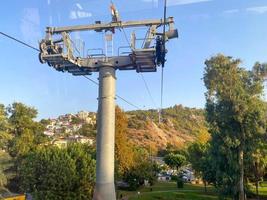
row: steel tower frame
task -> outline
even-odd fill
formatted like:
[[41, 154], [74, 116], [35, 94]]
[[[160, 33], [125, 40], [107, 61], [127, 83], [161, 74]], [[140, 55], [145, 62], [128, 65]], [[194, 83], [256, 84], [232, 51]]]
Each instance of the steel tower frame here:
[[[163, 51], [162, 42], [163, 38], [166, 40], [178, 37], [178, 32], [174, 27], [174, 20], [172, 16], [166, 19], [153, 20], [131, 21], [124, 22], [120, 21], [113, 21], [109, 23], [101, 23], [101, 21], [96, 21], [94, 24], [62, 27], [46, 27], [46, 37], [40, 42], [39, 46], [40, 50], [39, 59], [41, 63], [46, 63], [50, 66], [59, 71], [68, 72], [76, 76], [86, 75], [90, 75], [94, 72], [99, 72], [99, 81], [97, 127], [97, 148], [96, 183], [93, 200], [116, 200], [114, 181], [114, 157], [115, 123], [115, 87], [116, 79], [115, 74], [116, 70], [136, 70], [136, 72], [156, 72], [158, 66], [162, 64]], [[144, 44], [142, 48], [137, 49], [135, 33], [132, 34], [130, 47], [131, 51], [128, 55], [108, 56], [102, 54], [94, 55], [88, 55], [85, 57], [75, 56], [74, 53], [75, 50], [69, 34], [76, 31], [83, 31], [110, 32], [115, 33], [115, 29], [141, 27], [144, 26], [148, 28], [148, 34], [144, 40]], [[166, 33], [158, 32], [157, 29], [165, 24], [170, 28]], [[153, 40], [157, 41], [155, 46], [151, 45]]]

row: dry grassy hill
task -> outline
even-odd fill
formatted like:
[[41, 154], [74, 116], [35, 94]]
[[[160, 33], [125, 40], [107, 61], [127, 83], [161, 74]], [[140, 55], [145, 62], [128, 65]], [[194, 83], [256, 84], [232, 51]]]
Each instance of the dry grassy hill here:
[[165, 149], [167, 145], [174, 146], [178, 148], [183, 148], [187, 144], [196, 140], [207, 140], [209, 137], [205, 120], [204, 113], [204, 109], [199, 109], [184, 107], [181, 105], [177, 105], [163, 110], [163, 120], [161, 124], [158, 123], [158, 114], [157, 110], [140, 110], [127, 112], [128, 120], [128, 137], [132, 142], [136, 144], [147, 148], [158, 149]]

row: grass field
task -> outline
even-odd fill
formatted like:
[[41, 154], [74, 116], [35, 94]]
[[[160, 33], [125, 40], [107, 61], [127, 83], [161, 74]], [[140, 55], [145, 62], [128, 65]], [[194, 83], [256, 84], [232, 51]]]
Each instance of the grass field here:
[[[150, 188], [151, 187], [146, 187], [134, 192], [124, 191], [119, 191], [119, 197], [121, 194], [128, 197], [128, 200], [183, 200], [181, 199], [188, 200], [217, 200], [219, 199], [217, 194], [214, 188], [210, 186], [207, 187], [207, 193], [204, 192], [204, 187], [203, 185], [199, 185], [185, 184], [184, 188], [180, 189], [177, 188], [175, 182], [160, 182], [155, 185]], [[267, 182], [264, 182], [259, 188], [259, 192], [263, 197], [267, 197]], [[255, 189], [253, 189], [254, 191], [255, 193]]]
[[[143, 188], [138, 191], [134, 192], [122, 192], [124, 197], [125, 196], [129, 196], [129, 200], [183, 200], [181, 199], [190, 200], [216, 200], [218, 199], [215, 191], [212, 187], [208, 187], [207, 189], [207, 193], [204, 192], [204, 188], [203, 185], [197, 185], [185, 184], [184, 188], [180, 189], [177, 188], [175, 182], [160, 182], [153, 186], [152, 187], [152, 192], [150, 187], [148, 188]], [[137, 193], [140, 192], [140, 194]]]
[[[263, 181], [265, 182], [261, 182], [259, 185], [259, 195], [261, 195], [265, 197], [267, 197], [267, 181]], [[256, 188], [257, 187], [253, 186], [252, 190], [255, 194], [256, 192]]]

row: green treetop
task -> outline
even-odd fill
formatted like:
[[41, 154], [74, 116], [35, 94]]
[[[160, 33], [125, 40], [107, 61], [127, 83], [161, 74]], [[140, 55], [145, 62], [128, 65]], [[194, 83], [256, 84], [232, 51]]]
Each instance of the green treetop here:
[[247, 159], [249, 152], [254, 151], [255, 143], [257, 143], [259, 136], [265, 132], [265, 106], [261, 98], [263, 91], [262, 79], [254, 73], [245, 69], [240, 67], [241, 61], [233, 58], [224, 56], [220, 54], [211, 58], [205, 62], [204, 82], [207, 89], [206, 96], [206, 118], [209, 124], [211, 135], [211, 151], [212, 159], [216, 172], [216, 186], [221, 189], [221, 194], [231, 194], [235, 199], [244, 200], [245, 196], [244, 191], [244, 159]]

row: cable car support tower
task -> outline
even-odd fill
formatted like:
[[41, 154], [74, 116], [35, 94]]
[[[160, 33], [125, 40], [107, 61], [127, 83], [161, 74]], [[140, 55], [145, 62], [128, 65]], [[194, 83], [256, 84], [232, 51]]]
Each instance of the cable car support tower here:
[[[158, 66], [161, 66], [165, 61], [165, 41], [178, 37], [178, 33], [174, 26], [174, 19], [171, 17], [164, 19], [133, 21], [122, 22], [119, 18], [118, 13], [113, 4], [111, 7], [112, 15], [112, 21], [109, 23], [104, 23], [97, 21], [93, 24], [62, 27], [47, 27], [45, 39], [42, 40], [39, 45], [40, 50], [39, 59], [41, 63], [46, 63], [58, 71], [64, 72], [68, 72], [76, 76], [83, 76], [98, 72], [99, 74], [98, 112], [97, 119], [97, 135], [96, 182], [93, 200], [116, 200], [114, 181], [114, 160], [115, 126], [115, 88], [116, 78], [115, 74], [116, 70], [134, 70], [138, 73], [149, 72], [156, 72]], [[115, 34], [115, 30], [120, 30], [124, 28], [133, 28], [135, 27], [148, 27], [148, 33], [144, 40], [144, 45], [140, 48], [136, 48], [136, 37], [134, 31], [131, 36], [130, 52], [126, 55], [106, 55], [105, 53], [85, 56], [75, 55], [75, 47], [70, 37], [70, 33], [82, 31], [91, 31]], [[170, 29], [163, 33], [161, 29], [157, 30], [162, 26], [166, 26]]]

